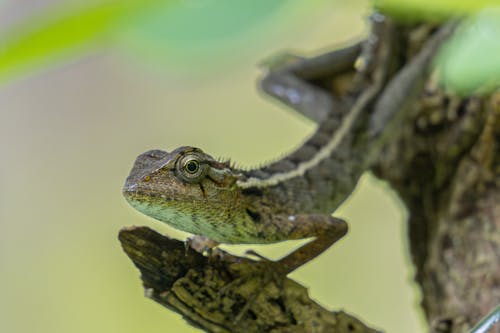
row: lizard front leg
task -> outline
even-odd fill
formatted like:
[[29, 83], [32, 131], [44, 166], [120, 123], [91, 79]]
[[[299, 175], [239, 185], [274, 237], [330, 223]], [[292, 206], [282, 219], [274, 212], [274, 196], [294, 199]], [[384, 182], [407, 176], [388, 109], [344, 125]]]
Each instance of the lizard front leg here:
[[[277, 215], [271, 215], [268, 220], [261, 224], [262, 228], [259, 232], [264, 233], [275, 240], [295, 240], [307, 238], [315, 238], [308, 243], [293, 251], [284, 257], [276, 261], [271, 261], [251, 250], [247, 251], [247, 254], [256, 256], [262, 260], [268, 262], [282, 274], [286, 275], [319, 255], [327, 249], [347, 233], [347, 223], [343, 220], [328, 215], [314, 214], [284, 215], [281, 214]], [[218, 243], [204, 236], [196, 235], [187, 239], [186, 246], [190, 247], [201, 253], [209, 252], [218, 245]]]
[[313, 240], [273, 263], [284, 275], [286, 275], [319, 255], [347, 233], [347, 223], [341, 219], [335, 218], [329, 215], [313, 214], [299, 214], [297, 215], [271, 215], [269, 221], [263, 223], [263, 232], [267, 233], [278, 239], [289, 240], [293, 240], [314, 237]]
[[261, 294], [262, 290], [272, 284], [281, 285], [286, 275], [318, 256], [347, 233], [347, 225], [345, 221], [333, 217], [329, 215], [313, 214], [308, 214], [288, 215], [278, 214], [269, 216], [266, 221], [262, 221], [260, 232], [265, 233], [268, 237], [274, 241], [300, 239], [314, 237], [313, 240], [288, 254], [284, 257], [276, 261], [271, 261], [252, 251], [246, 253], [256, 256], [262, 260], [258, 262], [244, 262], [243, 265], [258, 265], [257, 269], [253, 269], [250, 274], [231, 283], [220, 290], [220, 295], [227, 293], [236, 285], [240, 285], [257, 278], [262, 279], [260, 284], [258, 284], [259, 289], [254, 292], [251, 300], [247, 303], [236, 317], [236, 323], [244, 316], [257, 298]]

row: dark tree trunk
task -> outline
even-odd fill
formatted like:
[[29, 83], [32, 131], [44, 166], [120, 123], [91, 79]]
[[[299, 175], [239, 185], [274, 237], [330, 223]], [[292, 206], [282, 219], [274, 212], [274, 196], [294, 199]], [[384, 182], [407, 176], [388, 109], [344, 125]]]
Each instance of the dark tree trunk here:
[[[430, 80], [418, 103], [414, 105], [413, 114], [408, 124], [386, 149], [375, 172], [379, 177], [388, 181], [399, 194], [409, 210], [409, 239], [413, 261], [417, 268], [416, 280], [422, 289], [423, 295], [422, 305], [431, 327], [431, 332], [464, 332], [500, 302], [500, 92], [489, 96], [460, 98], [443, 92]], [[500, 332], [498, 324], [495, 332]]]

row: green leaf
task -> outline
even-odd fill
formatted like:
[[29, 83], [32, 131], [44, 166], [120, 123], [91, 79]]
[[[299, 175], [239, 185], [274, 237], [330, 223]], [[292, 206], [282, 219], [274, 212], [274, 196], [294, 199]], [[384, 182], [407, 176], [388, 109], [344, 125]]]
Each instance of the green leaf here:
[[495, 9], [484, 10], [475, 15], [467, 20], [461, 27], [439, 55], [437, 63], [441, 79], [448, 89], [462, 95], [488, 93], [500, 87], [500, 7]]
[[62, 59], [66, 59], [89, 51], [105, 42], [112, 34], [115, 29], [135, 18], [159, 4], [163, 4], [169, 1], [151, 0], [124, 0], [118, 1], [102, 1], [90, 6], [76, 8], [52, 10], [19, 25], [0, 35], [0, 84], [12, 79], [20, 75], [51, 64]]
[[462, 16], [469, 15], [483, 8], [492, 6], [499, 5], [499, 0], [417, 0], [375, 0], [375, 6], [384, 13], [404, 21], [414, 21], [418, 20], [433, 21], [441, 21], [454, 16]]
[[[306, 16], [308, 7], [312, 7], [325, 0], [307, 4], [301, 0], [246, 0], [242, 1], [226, 0], [192, 0], [167, 9], [159, 7], [154, 12], [140, 18], [134, 25], [130, 25], [121, 30], [118, 43], [127, 52], [134, 54], [134, 58], [142, 60], [149, 66], [154, 66], [157, 70], [179, 71], [185, 74], [192, 71], [198, 74], [207, 70], [211, 71], [222, 66], [229, 67], [240, 58], [244, 57], [267, 41], [278, 28], [286, 25], [287, 17], [294, 10], [300, 7]], [[290, 25], [301, 23], [289, 21]]]

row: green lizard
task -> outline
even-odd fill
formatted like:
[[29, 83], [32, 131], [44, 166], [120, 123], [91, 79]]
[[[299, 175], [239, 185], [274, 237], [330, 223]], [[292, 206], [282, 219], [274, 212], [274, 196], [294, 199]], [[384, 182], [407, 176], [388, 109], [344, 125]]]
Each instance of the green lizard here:
[[[310, 61], [297, 60], [274, 68], [263, 83], [265, 89], [320, 124], [314, 134], [296, 151], [275, 162], [258, 169], [244, 170], [235, 168], [228, 162], [218, 160], [195, 147], [181, 147], [169, 152], [152, 149], [137, 158], [122, 190], [126, 200], [139, 211], [183, 231], [206, 237], [217, 243], [268, 243], [313, 237], [312, 241], [276, 262], [283, 271], [288, 273], [320, 254], [347, 232], [347, 224], [343, 221], [330, 215], [353, 190], [361, 174], [369, 168], [383, 144], [385, 134], [383, 125], [394, 123], [400, 115], [408, 94], [424, 80], [431, 59], [453, 28], [447, 26], [436, 32], [415, 57], [395, 74], [394, 25], [381, 15], [377, 14], [373, 17], [372, 34], [364, 43], [317, 58], [313, 67]], [[333, 68], [334, 75], [350, 74], [352, 79], [336, 96], [300, 80], [312, 76], [318, 67]]]

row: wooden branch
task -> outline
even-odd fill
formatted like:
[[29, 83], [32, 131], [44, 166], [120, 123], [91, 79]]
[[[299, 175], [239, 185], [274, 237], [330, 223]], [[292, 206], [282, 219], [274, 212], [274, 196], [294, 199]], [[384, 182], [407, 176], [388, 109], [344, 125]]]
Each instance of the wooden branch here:
[[188, 247], [182, 242], [165, 237], [146, 227], [133, 227], [120, 230], [119, 238], [124, 250], [140, 271], [146, 296], [170, 309], [182, 314], [189, 323], [208, 332], [271, 332], [275, 333], [282, 332], [376, 333], [377, 331], [368, 327], [352, 316], [342, 311], [334, 312], [325, 309], [309, 298], [306, 288], [288, 278], [266, 280], [270, 272], [263, 272], [260, 262], [234, 256], [219, 250], [208, 256], [204, 256]]

